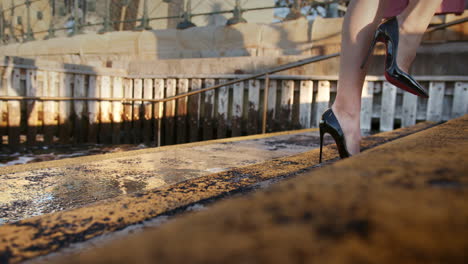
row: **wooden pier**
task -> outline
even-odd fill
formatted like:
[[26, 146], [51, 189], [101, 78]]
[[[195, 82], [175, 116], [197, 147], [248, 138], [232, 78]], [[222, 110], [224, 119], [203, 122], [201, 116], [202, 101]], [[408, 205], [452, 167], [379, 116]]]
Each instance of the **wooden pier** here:
[[[150, 100], [167, 98], [237, 79], [247, 75], [217, 75], [131, 76], [124, 70], [55, 63], [45, 63], [37, 65], [8, 62], [0, 65], [1, 82], [0, 93], [0, 143], [11, 147], [77, 143], [121, 144], [128, 143], [156, 146], [262, 133], [262, 122], [266, 123], [266, 132], [317, 127], [321, 114], [333, 101], [336, 94], [337, 76], [311, 76], [269, 75], [267, 94], [265, 97], [266, 78], [260, 78], [225, 86], [217, 89], [162, 103]], [[422, 99], [398, 89], [380, 76], [368, 76], [363, 88], [361, 121], [363, 131], [373, 130], [388, 131], [396, 128], [410, 126], [421, 121], [445, 121], [467, 113], [468, 97], [468, 76], [415, 76], [429, 91], [430, 99]], [[266, 121], [262, 115], [266, 99]]]

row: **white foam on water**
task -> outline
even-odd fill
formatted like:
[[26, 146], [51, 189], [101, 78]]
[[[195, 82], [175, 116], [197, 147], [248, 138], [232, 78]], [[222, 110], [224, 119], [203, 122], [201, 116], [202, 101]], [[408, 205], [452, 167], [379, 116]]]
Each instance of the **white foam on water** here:
[[16, 165], [25, 164], [35, 159], [35, 157], [27, 156], [19, 156], [18, 159], [10, 161], [6, 163], [0, 164], [0, 167], [10, 166], [12, 165]]

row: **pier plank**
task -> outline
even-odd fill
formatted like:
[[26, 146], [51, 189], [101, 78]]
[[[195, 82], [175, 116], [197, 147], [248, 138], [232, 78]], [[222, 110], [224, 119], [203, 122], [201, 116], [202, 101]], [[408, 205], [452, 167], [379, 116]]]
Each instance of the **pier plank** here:
[[411, 126], [416, 124], [417, 106], [417, 96], [406, 91], [403, 95], [402, 115], [402, 119], [401, 121], [402, 127], [406, 127]]
[[315, 100], [316, 105], [315, 110], [316, 108], [315, 117], [315, 127], [318, 127], [323, 113], [328, 109], [330, 100], [330, 88], [331, 86], [329, 81], [319, 81], [318, 84], [317, 94], [316, 97], [316, 102]]
[[[58, 117], [57, 118], [58, 112], [58, 102], [54, 101], [44, 101], [44, 110], [43, 114], [44, 126], [44, 144], [49, 145], [54, 144], [54, 138], [56, 134]], [[46, 96], [58, 96], [59, 90], [59, 81], [60, 81], [58, 72], [48, 72], [48, 86], [46, 86], [45, 93]]]
[[[174, 99], [165, 103], [165, 144], [167, 145], [171, 145], [175, 143], [175, 138], [176, 136], [175, 125], [176, 103]], [[171, 97], [176, 95], [176, 87], [177, 83], [176, 79], [167, 79], [166, 82], [166, 98]]]
[[[99, 121], [100, 101], [93, 101], [89, 100], [87, 104], [88, 108], [88, 143], [98, 143]], [[97, 79], [95, 75], [90, 75], [88, 79], [87, 90], [88, 88], [88, 98], [99, 98], [100, 94], [100, 90], [97, 84]]]
[[[67, 144], [71, 142], [72, 128], [71, 120], [72, 114], [72, 101], [61, 101], [58, 103], [59, 109], [59, 142], [62, 144]], [[74, 78], [73, 74], [66, 73], [62, 73], [58, 75], [60, 80], [59, 83], [59, 96], [64, 97], [71, 97], [74, 83], [73, 82]]]
[[[154, 132], [153, 130], [154, 135], [155, 145], [157, 146], [161, 146], [163, 142], [163, 129], [164, 103], [155, 103], [153, 104], [154, 126]], [[153, 98], [156, 99], [163, 99], [164, 97], [164, 79], [154, 79], [154, 91]]]
[[[189, 141], [194, 142], [199, 140], [200, 122], [200, 98], [201, 98], [200, 94], [197, 94], [189, 96], [188, 101], [189, 128]], [[202, 85], [202, 79], [192, 79], [191, 82], [191, 88], [190, 86], [191, 91], [195, 91], [201, 89]]]
[[[177, 144], [186, 143], [187, 141], [187, 108], [188, 98], [184, 97], [177, 100], [176, 121], [176, 126], [177, 136], [176, 140]], [[189, 79], [178, 79], [178, 85], [177, 94], [184, 94], [188, 92], [189, 86]]]
[[[228, 112], [229, 96], [229, 86], [224, 86], [220, 88], [219, 89], [218, 95], [217, 110], [217, 137], [218, 139], [227, 137]], [[229, 80], [225, 79], [221, 79], [220, 78], [219, 83], [225, 83]]]
[[280, 129], [284, 131], [290, 129], [292, 124], [292, 111], [294, 96], [294, 81], [292, 80], [283, 80], [281, 83], [281, 90], [280, 113]]
[[[8, 135], [7, 130], [8, 130], [7, 115], [8, 117], [7, 105], [7, 101], [0, 100], [0, 146], [1, 146], [7, 142], [4, 142], [3, 138]], [[0, 96], [7, 96], [7, 79], [5, 79], [6, 67], [0, 67]]]
[[[21, 104], [19, 100], [9, 100], [7, 103], [7, 108], [8, 118], [7, 116], [8, 124], [8, 142], [10, 146], [14, 149], [18, 148], [20, 143], [21, 121]], [[21, 95], [20, 90], [20, 69], [12, 69], [12, 71], [7, 72], [6, 80], [7, 94], [9, 96], [16, 96]]]
[[372, 116], [373, 96], [374, 82], [366, 81], [365, 80], [363, 87], [361, 101], [361, 111], [360, 115], [361, 121], [361, 127], [360, 127], [362, 131], [370, 131], [371, 129]]
[[451, 118], [456, 118], [462, 116], [467, 113], [468, 113], [468, 82], [456, 82], [455, 84], [453, 98], [453, 102], [451, 112]]
[[[100, 120], [100, 143], [110, 144], [112, 141], [112, 129], [111, 110], [111, 106], [112, 106], [110, 101], [103, 100], [101, 101]], [[104, 99], [107, 98], [111, 98], [111, 92], [112, 94], [111, 85], [111, 81], [110, 76], [98, 76], [98, 82], [100, 89], [100, 97]]]
[[310, 128], [311, 126], [312, 103], [313, 97], [313, 81], [307, 80], [300, 82], [300, 93], [299, 104], [300, 102], [299, 109], [299, 120], [301, 128]]
[[[137, 144], [142, 142], [142, 120], [141, 115], [143, 106], [143, 102], [141, 101], [134, 101], [133, 103], [132, 116], [132, 141]], [[143, 80], [138, 78], [139, 79], [134, 79], [133, 84], [133, 98], [136, 99], [142, 99], [143, 97]]]
[[[74, 134], [73, 139], [74, 137], [74, 143], [82, 143], [86, 142], [87, 136], [86, 138], [87, 132], [87, 123], [86, 118], [87, 120], [86, 107], [86, 101], [75, 100], [73, 104], [74, 112], [75, 116], [74, 119]], [[85, 75], [81, 74], [76, 74], [74, 77], [74, 82], [73, 97], [77, 98], [82, 97], [86, 97], [85, 80]]]
[[233, 85], [233, 94], [232, 115], [232, 136], [234, 137], [241, 136], [242, 134], [242, 119], [243, 113], [244, 91], [244, 82], [240, 82]]
[[257, 134], [259, 130], [259, 114], [260, 92], [260, 81], [258, 80], [249, 80], [248, 83], [248, 110], [247, 129], [247, 133], [250, 135]]
[[380, 131], [389, 131], [393, 130], [394, 126], [394, 122], [395, 108], [396, 101], [397, 87], [386, 81], [383, 83], [382, 94], [381, 108], [380, 121]]
[[[33, 100], [29, 100], [26, 102], [27, 116], [27, 146], [33, 146], [37, 144], [37, 136], [39, 125], [40, 125], [39, 120], [39, 101]], [[26, 96], [39, 96], [42, 94], [38, 91], [37, 80], [37, 74], [36, 70], [26, 70]]]
[[[127, 144], [134, 143], [133, 130], [132, 131], [133, 123], [133, 106], [134, 102], [125, 102], [123, 106], [123, 112], [124, 110], [123, 119], [123, 143]], [[129, 98], [129, 99], [133, 98], [133, 82], [131, 79], [125, 78], [124, 80], [123, 78], [124, 94], [124, 98]]]
[[[211, 91], [206, 91], [204, 97], [205, 98], [203, 108], [204, 106], [203, 128], [203, 138], [204, 140], [208, 140], [213, 139], [213, 135], [214, 125], [213, 123], [214, 119], [214, 113], [215, 95], [215, 91], [213, 90], [209, 90]], [[215, 79], [205, 79], [205, 83], [204, 86], [205, 88], [210, 87], [215, 85]]]
[[426, 120], [431, 121], [437, 122], [442, 121], [442, 114], [444, 97], [445, 87], [445, 83], [443, 82], [430, 82], [429, 87], [429, 96], [427, 108], [427, 115]]
[[[147, 146], [151, 144], [153, 133], [152, 131], [153, 127], [152, 121], [153, 119], [153, 103], [146, 101], [144, 102], [143, 103], [143, 141]], [[143, 95], [144, 99], [151, 99], [153, 98], [154, 88], [153, 83], [153, 79], [148, 78], [143, 80], [144, 84]]]
[[271, 132], [276, 130], [278, 126], [277, 117], [276, 105], [277, 99], [277, 88], [278, 84], [277, 80], [270, 79], [269, 83], [268, 96], [267, 117], [267, 132]]
[[[121, 133], [123, 117], [123, 103], [115, 100], [112, 104], [112, 124], [113, 122], [112, 131], [112, 144], [120, 144], [121, 140]], [[112, 98], [123, 98], [124, 96], [123, 81], [123, 77], [113, 77], [112, 94]]]

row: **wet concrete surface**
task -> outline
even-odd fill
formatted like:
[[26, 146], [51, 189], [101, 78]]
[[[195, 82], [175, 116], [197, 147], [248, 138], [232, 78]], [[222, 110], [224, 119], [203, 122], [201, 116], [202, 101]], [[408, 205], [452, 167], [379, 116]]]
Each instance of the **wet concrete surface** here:
[[[324, 147], [324, 164], [318, 164], [319, 152], [316, 148], [306, 152], [284, 157], [276, 158], [262, 162], [190, 179], [168, 186], [116, 197], [100, 201], [72, 210], [66, 210], [25, 219], [20, 221], [0, 226], [0, 258], [10, 263], [14, 263], [51, 253], [79, 242], [87, 241], [152, 219], [166, 215], [178, 216], [179, 212], [195, 205], [209, 201], [214, 202], [222, 198], [228, 198], [234, 195], [251, 191], [306, 171], [312, 171], [339, 159], [335, 144]], [[415, 126], [384, 133], [364, 138], [361, 147], [365, 150], [370, 149], [393, 140], [427, 129], [435, 124], [421, 123]], [[154, 152], [154, 150], [142, 150], [133, 152], [58, 161], [46, 162], [58, 167], [67, 167], [85, 162], [92, 162], [99, 159], [103, 161], [119, 157], [133, 157]], [[21, 166], [12, 166], [9, 173], [24, 172], [33, 168], [37, 169], [44, 168], [44, 162]], [[208, 144], [200, 143], [191, 146], [202, 146]]]
[[0, 189], [0, 224], [12, 222], [34, 216], [84, 206], [91, 203], [125, 194], [129, 194], [171, 185], [186, 180], [203, 176], [209, 174], [257, 163], [267, 160], [308, 151], [318, 146], [318, 131], [310, 131], [305, 133], [291, 134], [279, 134], [247, 140], [238, 139], [229, 142], [213, 143], [203, 145], [171, 147], [156, 149], [149, 153], [134, 155], [128, 154], [124, 157], [109, 158], [93, 162], [85, 162], [68, 166], [35, 169], [3, 174], [0, 167], [0, 178], [2, 182]]
[[[60, 258], [48, 263], [205, 263], [381, 263], [468, 263], [468, 120], [467, 116], [384, 144], [347, 159], [316, 170], [309, 170], [265, 190], [241, 197], [226, 200], [216, 204], [208, 210], [184, 216], [159, 227], [103, 245], [88, 251]], [[332, 153], [328, 148], [327, 156]]]

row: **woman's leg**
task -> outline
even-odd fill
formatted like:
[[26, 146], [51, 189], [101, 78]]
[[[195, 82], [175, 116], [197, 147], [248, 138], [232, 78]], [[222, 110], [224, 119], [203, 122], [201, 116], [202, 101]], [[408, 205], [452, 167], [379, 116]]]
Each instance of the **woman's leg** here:
[[399, 48], [397, 56], [397, 62], [399, 66], [403, 71], [408, 72], [411, 65], [416, 55], [417, 48], [419, 47], [422, 37], [437, 9], [441, 4], [442, 0], [409, 0], [409, 3], [407, 7], [401, 14], [397, 16], [400, 28], [400, 37]]
[[382, 6], [384, 1], [374, 0], [355, 0], [350, 2], [344, 20], [343, 25], [341, 49], [339, 77], [336, 97], [332, 109], [342, 128], [345, 136], [347, 148], [351, 155], [359, 153], [361, 136], [360, 125], [361, 93], [364, 80], [366, 73], [366, 69], [361, 69], [360, 66], [367, 53], [376, 29], [382, 18], [384, 7]]
[[[373, 36], [378, 25], [382, 21], [383, 12], [386, 3], [390, 3], [391, 0], [353, 0], [349, 6], [343, 24], [340, 67], [339, 78], [336, 98], [332, 108], [339, 121], [345, 135], [347, 148], [351, 155], [359, 153], [361, 136], [360, 129], [361, 93], [366, 71], [359, 68], [368, 50]], [[417, 49], [424, 33], [437, 8], [441, 5], [442, 0], [409, 0], [409, 6], [397, 17], [400, 27], [400, 39], [399, 48], [397, 56], [397, 62], [400, 68], [407, 72], [416, 54]]]

